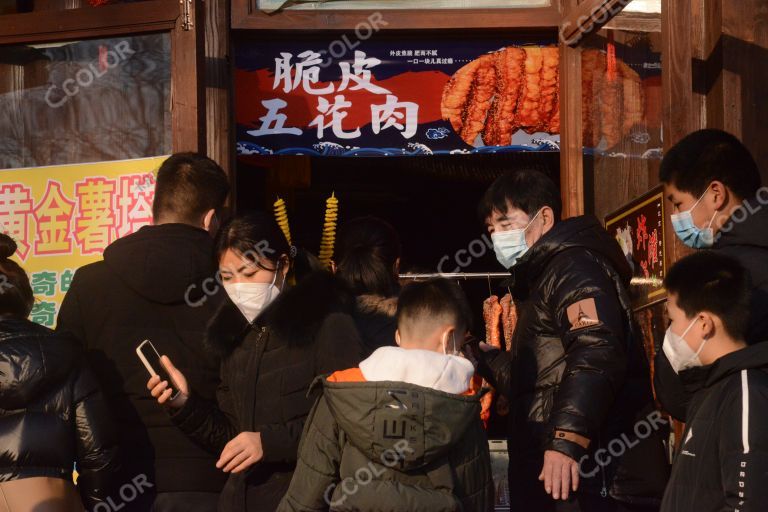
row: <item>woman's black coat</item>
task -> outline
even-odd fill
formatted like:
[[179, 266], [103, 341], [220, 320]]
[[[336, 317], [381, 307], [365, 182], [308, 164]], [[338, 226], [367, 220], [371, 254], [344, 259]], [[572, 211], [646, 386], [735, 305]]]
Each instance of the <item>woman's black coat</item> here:
[[75, 461], [80, 474], [78, 485], [83, 502], [88, 510], [100, 504], [104, 505], [115, 482], [115, 475], [118, 469], [117, 439], [104, 398], [94, 378], [83, 363], [84, 357], [81, 349], [75, 341], [29, 321], [5, 317], [0, 319], [0, 482], [33, 477], [45, 477], [71, 479]]
[[324, 272], [308, 276], [295, 287], [281, 294], [251, 325], [228, 299], [209, 324], [208, 344], [222, 356], [221, 377], [222, 385], [218, 393], [218, 404], [207, 402], [192, 394], [184, 407], [173, 415], [174, 422], [195, 441], [217, 454], [240, 432], [260, 432], [264, 454], [263, 460], [244, 473], [231, 476], [221, 496], [219, 509], [226, 512], [274, 510], [288, 487], [295, 467], [298, 446], [306, 418], [316, 398], [307, 394], [314, 377], [359, 365], [361, 355], [360, 339], [351, 315], [354, 307], [354, 297], [349, 294], [339, 280]]

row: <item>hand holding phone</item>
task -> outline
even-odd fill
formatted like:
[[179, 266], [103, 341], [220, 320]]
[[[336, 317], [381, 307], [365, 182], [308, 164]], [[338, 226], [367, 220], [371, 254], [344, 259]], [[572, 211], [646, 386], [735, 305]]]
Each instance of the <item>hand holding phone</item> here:
[[157, 399], [160, 404], [166, 404], [178, 408], [183, 406], [189, 394], [186, 378], [171, 362], [166, 356], [161, 357], [153, 345], [149, 340], [145, 340], [137, 347], [136, 351], [138, 356], [151, 376], [146, 386], [151, 392], [152, 396]]

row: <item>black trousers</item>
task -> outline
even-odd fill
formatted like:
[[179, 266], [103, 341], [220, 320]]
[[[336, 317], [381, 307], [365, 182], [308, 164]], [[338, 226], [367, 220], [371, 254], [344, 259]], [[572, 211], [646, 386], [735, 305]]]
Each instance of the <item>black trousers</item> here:
[[152, 508], [152, 512], [216, 512], [218, 504], [219, 494], [215, 493], [199, 492], [175, 492], [171, 493], [161, 493], [157, 494]]

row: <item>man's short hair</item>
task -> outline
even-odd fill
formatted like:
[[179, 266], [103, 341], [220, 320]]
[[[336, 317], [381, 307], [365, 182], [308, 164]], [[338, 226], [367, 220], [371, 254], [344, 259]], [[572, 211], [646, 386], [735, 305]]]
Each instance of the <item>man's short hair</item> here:
[[668, 272], [663, 284], [669, 293], [676, 296], [678, 306], [690, 318], [703, 311], [709, 312], [719, 317], [730, 336], [738, 340], [743, 339], [747, 332], [749, 316], [750, 288], [748, 273], [738, 261], [728, 256], [712, 251], [700, 251], [679, 260]]
[[506, 214], [509, 204], [531, 216], [535, 215], [543, 206], [548, 206], [553, 210], [556, 222], [560, 219], [562, 210], [560, 191], [553, 181], [541, 171], [530, 169], [522, 169], [507, 173], [497, 178], [485, 193], [479, 205], [478, 212], [480, 218], [483, 222], [490, 217], [495, 210]]
[[174, 154], [164, 161], [157, 174], [153, 211], [153, 215], [156, 220], [164, 216], [187, 224], [197, 224], [205, 213], [212, 209], [217, 211], [222, 208], [229, 192], [229, 182], [227, 176], [219, 165], [211, 159], [199, 154], [187, 152]]
[[396, 317], [399, 330], [418, 328], [422, 325], [428, 326], [432, 323], [444, 319], [454, 324], [457, 332], [466, 332], [471, 328], [472, 314], [464, 293], [458, 285], [448, 280], [440, 278], [436, 278], [425, 281], [409, 284], [404, 287], [399, 296]]
[[664, 156], [659, 171], [660, 180], [694, 196], [698, 197], [702, 195], [713, 180], [721, 181], [741, 200], [754, 197], [761, 185], [761, 178], [757, 164], [747, 148], [734, 136], [721, 130], [713, 129], [702, 129], [689, 134], [672, 147]]

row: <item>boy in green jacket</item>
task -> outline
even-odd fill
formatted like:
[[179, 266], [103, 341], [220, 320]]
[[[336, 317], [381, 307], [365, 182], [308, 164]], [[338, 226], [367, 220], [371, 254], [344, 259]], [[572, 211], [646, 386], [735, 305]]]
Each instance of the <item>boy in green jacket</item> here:
[[357, 510], [399, 512], [472, 510], [481, 512], [493, 510], [494, 496], [487, 439], [481, 425], [479, 397], [470, 391], [470, 382], [474, 373], [472, 363], [456, 354], [468, 330], [471, 315], [462, 290], [447, 281], [438, 279], [409, 285], [401, 292], [397, 312], [398, 329], [395, 337], [399, 347], [381, 347], [356, 368], [334, 373], [322, 381], [323, 391], [307, 421], [299, 451], [298, 463], [289, 489], [277, 510], [282, 511]]

